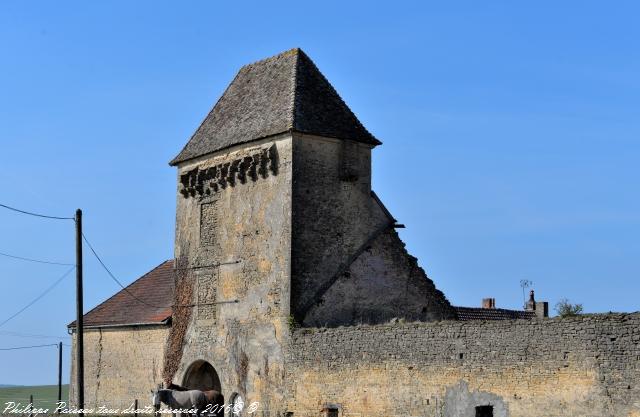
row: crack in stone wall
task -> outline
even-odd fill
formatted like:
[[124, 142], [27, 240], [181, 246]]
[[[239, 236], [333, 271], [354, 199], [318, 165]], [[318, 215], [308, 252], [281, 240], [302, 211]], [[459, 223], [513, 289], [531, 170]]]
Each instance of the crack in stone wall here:
[[99, 335], [97, 345], [97, 357], [96, 374], [96, 378], [95, 399], [97, 405], [99, 396], [98, 395], [100, 391], [101, 373], [102, 364], [103, 342], [102, 344], [103, 338], [103, 333], [101, 328], [98, 329]]

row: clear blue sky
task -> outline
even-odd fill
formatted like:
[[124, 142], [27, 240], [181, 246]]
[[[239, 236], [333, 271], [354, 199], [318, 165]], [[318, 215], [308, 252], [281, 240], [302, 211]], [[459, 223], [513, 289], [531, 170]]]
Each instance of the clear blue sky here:
[[[520, 308], [522, 301], [519, 280], [532, 279], [539, 298], [555, 304], [562, 296], [584, 304], [586, 312], [638, 311], [640, 286], [640, 198], [638, 191], [640, 152], [640, 6], [635, 1], [599, 2], [585, 1], [398, 3], [384, 7], [370, 2], [255, 2], [167, 2], [163, 1], [47, 2], [3, 1], [0, 5], [0, 77], [1, 203], [55, 215], [70, 216], [78, 206], [85, 211], [85, 233], [116, 275], [127, 284], [173, 254], [176, 171], [168, 165], [242, 65], [297, 46], [307, 52], [370, 131], [385, 143], [374, 151], [374, 189], [406, 229], [400, 232], [408, 247], [453, 304], [477, 306], [482, 297], [495, 296], [499, 307]], [[73, 223], [35, 219], [0, 210], [0, 252], [73, 263]], [[37, 304], [0, 328], [0, 348], [59, 341], [50, 339], [9, 336], [6, 331], [61, 336], [74, 316], [74, 280], [72, 275]], [[66, 267], [29, 264], [0, 257], [1, 292], [0, 321], [18, 310], [61, 275]], [[11, 352], [0, 351], [0, 383], [31, 384], [56, 383], [55, 347]], [[85, 306], [91, 308], [119, 289], [86, 253]], [[63, 365], [68, 379], [68, 350]]]

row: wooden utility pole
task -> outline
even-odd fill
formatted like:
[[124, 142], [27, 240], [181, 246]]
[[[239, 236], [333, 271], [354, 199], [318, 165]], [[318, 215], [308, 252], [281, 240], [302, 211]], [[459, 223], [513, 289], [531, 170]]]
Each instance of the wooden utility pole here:
[[58, 391], [57, 400], [58, 404], [57, 405], [58, 409], [57, 414], [60, 414], [60, 408], [59, 408], [62, 397], [62, 342], [59, 342], [58, 347]]
[[[76, 325], [76, 382], [77, 408], [81, 410], [84, 408], [84, 369], [83, 346], [83, 274], [82, 251], [82, 211], [77, 208], [75, 217], [76, 233]], [[80, 411], [79, 415], [84, 414]]]

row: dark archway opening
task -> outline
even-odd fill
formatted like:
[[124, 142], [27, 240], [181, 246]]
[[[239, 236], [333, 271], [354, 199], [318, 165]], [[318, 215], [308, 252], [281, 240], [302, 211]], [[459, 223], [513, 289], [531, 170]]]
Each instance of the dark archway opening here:
[[187, 370], [182, 384], [185, 388], [201, 390], [201, 391], [216, 390], [222, 392], [220, 380], [218, 375], [213, 366], [209, 363], [203, 360], [198, 360], [191, 364]]

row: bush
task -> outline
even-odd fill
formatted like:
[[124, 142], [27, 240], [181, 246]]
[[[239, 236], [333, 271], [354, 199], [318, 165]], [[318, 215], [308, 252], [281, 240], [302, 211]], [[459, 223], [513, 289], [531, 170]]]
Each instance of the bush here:
[[580, 315], [583, 311], [583, 304], [572, 304], [568, 299], [564, 298], [557, 303], [555, 307], [555, 311], [557, 312], [560, 317], [570, 317]]

